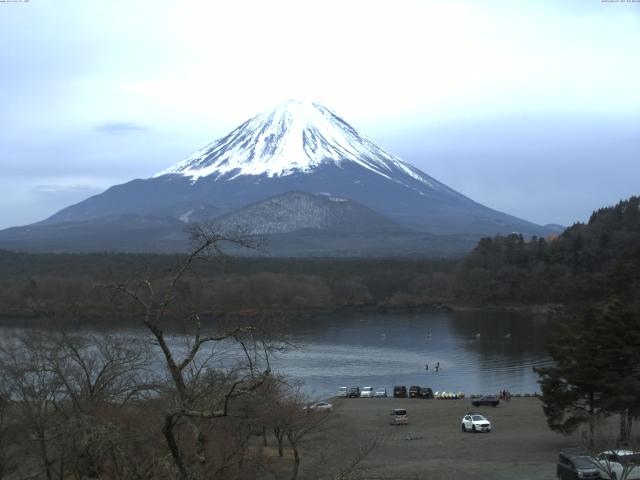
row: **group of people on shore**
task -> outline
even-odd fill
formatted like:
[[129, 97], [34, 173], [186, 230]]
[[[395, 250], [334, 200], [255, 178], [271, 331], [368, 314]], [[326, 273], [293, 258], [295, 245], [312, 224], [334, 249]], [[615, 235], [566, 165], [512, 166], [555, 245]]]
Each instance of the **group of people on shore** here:
[[512, 395], [510, 391], [506, 390], [501, 390], [498, 395], [500, 400], [510, 401]]

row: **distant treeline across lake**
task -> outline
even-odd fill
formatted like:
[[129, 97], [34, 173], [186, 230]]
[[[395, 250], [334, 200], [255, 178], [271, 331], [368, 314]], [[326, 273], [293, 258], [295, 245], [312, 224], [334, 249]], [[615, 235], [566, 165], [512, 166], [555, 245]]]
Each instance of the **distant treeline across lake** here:
[[[632, 303], [640, 300], [640, 198], [633, 197], [612, 207], [596, 210], [587, 224], [575, 224], [557, 238], [525, 238], [517, 234], [482, 239], [472, 253], [461, 259], [435, 259], [402, 257], [361, 259], [329, 258], [229, 258], [196, 264], [178, 283], [179, 305], [206, 314], [262, 315], [266, 313], [336, 311], [342, 309], [376, 309], [383, 310], [409, 308], [444, 310], [449, 305], [510, 305], [575, 304], [603, 301], [613, 293]], [[35, 254], [0, 251], [0, 312], [6, 317], [51, 314], [78, 317], [126, 316], [132, 311], [130, 302], [124, 297], [115, 297], [110, 286], [149, 280], [161, 286], [168, 283], [184, 255], [122, 254]]]

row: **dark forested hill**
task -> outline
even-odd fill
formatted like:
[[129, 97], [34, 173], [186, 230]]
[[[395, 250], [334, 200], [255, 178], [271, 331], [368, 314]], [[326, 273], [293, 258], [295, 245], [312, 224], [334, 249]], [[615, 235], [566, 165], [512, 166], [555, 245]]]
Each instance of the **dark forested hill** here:
[[613, 206], [595, 211], [587, 224], [578, 223], [567, 229], [558, 237], [547, 239], [534, 237], [528, 242], [520, 235], [501, 236], [482, 239], [472, 253], [460, 263], [454, 289], [456, 297], [479, 300], [485, 302], [499, 301], [536, 302], [542, 301], [567, 302], [577, 302], [603, 299], [610, 294], [623, 295], [629, 302], [637, 298], [640, 270], [640, 197], [632, 197]]
[[[388, 308], [405, 307], [428, 308], [446, 303], [485, 304], [593, 303], [615, 296], [627, 304], [640, 305], [640, 197], [633, 197], [613, 207], [596, 210], [587, 224], [575, 224], [558, 237], [525, 239], [522, 235], [500, 236], [482, 239], [471, 254], [461, 260], [417, 258], [269, 258], [229, 257], [223, 264], [206, 262], [195, 267], [193, 276], [182, 280], [180, 288], [185, 300], [200, 311], [223, 313], [243, 311], [258, 314], [270, 311], [319, 311], [347, 307]], [[145, 279], [166, 280], [183, 259], [180, 255], [138, 254], [31, 254], [0, 251], [0, 316], [19, 316], [47, 311], [73, 311], [75, 315], [105, 315], [126, 313], [129, 306], [125, 303], [112, 304], [112, 292], [99, 285]]]

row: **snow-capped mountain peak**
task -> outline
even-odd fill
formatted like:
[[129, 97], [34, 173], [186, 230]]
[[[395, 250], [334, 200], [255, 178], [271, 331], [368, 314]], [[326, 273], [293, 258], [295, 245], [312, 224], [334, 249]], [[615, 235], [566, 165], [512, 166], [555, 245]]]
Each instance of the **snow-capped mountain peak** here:
[[286, 176], [298, 172], [310, 172], [322, 164], [329, 163], [340, 165], [344, 162], [353, 162], [388, 179], [401, 183], [402, 173], [432, 188], [453, 192], [448, 188], [380, 147], [359, 133], [349, 124], [329, 109], [317, 103], [289, 100], [268, 111], [251, 118], [224, 137], [206, 146], [186, 159], [155, 175], [177, 174], [189, 177], [194, 182], [203, 177], [214, 175], [232, 179], [242, 175]]

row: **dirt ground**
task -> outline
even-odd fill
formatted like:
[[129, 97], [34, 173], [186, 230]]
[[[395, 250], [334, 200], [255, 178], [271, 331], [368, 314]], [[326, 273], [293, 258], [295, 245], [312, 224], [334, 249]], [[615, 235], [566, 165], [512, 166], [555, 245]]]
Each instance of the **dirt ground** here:
[[[469, 478], [522, 480], [555, 479], [556, 460], [559, 448], [572, 445], [572, 440], [552, 432], [547, 427], [540, 400], [533, 398], [514, 398], [509, 402], [503, 402], [497, 407], [471, 407], [471, 400], [376, 399], [334, 399], [330, 400], [335, 407], [321, 433], [309, 440], [309, 446], [322, 453], [322, 458], [303, 457], [301, 474], [306, 478], [318, 478], [345, 465], [357, 455], [358, 448], [372, 439], [379, 439], [380, 443], [359, 465], [360, 479], [420, 479], [439, 480]], [[461, 420], [464, 414], [471, 411], [482, 413], [492, 422], [492, 433], [462, 433]], [[407, 408], [409, 420], [408, 426], [389, 426], [389, 413], [392, 408]]]

